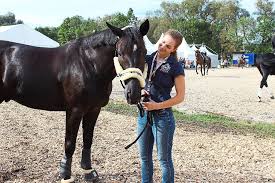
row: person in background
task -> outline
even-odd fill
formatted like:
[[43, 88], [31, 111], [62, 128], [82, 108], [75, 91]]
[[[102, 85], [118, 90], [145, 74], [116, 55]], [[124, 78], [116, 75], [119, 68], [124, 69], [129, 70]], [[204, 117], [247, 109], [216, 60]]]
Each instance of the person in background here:
[[[141, 173], [142, 183], [153, 183], [153, 160], [152, 156], [154, 143], [156, 143], [157, 152], [158, 158], [162, 172], [162, 183], [174, 183], [174, 169], [172, 155], [173, 138], [175, 129], [175, 119], [171, 107], [184, 101], [185, 93], [185, 81], [184, 70], [181, 63], [178, 61], [176, 52], [179, 45], [181, 44], [183, 37], [179, 31], [170, 29], [166, 32], [158, 46], [158, 50], [151, 55], [146, 55], [146, 61], [148, 65], [148, 72], [146, 82], [145, 92], [149, 99], [148, 101], [142, 103], [145, 113], [143, 117], [139, 115], [138, 118], [137, 132], [139, 135], [147, 123], [147, 115], [152, 116], [152, 123], [145, 130], [138, 142], [139, 153], [141, 161]], [[176, 93], [172, 98], [170, 94], [174, 85]]]

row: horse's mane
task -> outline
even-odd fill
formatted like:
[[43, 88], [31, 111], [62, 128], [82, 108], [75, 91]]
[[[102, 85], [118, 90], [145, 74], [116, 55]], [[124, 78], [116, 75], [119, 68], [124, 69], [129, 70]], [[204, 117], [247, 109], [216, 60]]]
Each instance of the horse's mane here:
[[110, 46], [114, 46], [116, 44], [117, 40], [117, 36], [114, 35], [110, 29], [107, 29], [105, 30], [93, 33], [87, 36], [78, 38], [74, 40], [70, 41], [63, 46], [73, 47], [76, 45], [80, 46], [87, 49], [93, 47], [91, 48], [95, 48], [110, 45]]
[[114, 35], [110, 29], [107, 29], [102, 31], [94, 33], [91, 35], [84, 37], [80, 38], [79, 41], [81, 42], [82, 46], [86, 48], [89, 47], [95, 48], [104, 46], [111, 45], [112, 46], [116, 44], [117, 40], [117, 36]]
[[[118, 37], [112, 33], [113, 32], [109, 29], [107, 29], [102, 31], [94, 33], [85, 37], [82, 37], [69, 42], [66, 44], [64, 44], [69, 46], [69, 47], [77, 45], [81, 45], [81, 47], [85, 49], [102, 47], [103, 46], [113, 46], [117, 43]], [[136, 44], [139, 41], [143, 41], [142, 36], [138, 29], [135, 27], [125, 27], [127, 28], [123, 29], [124, 34], [125, 34], [131, 38], [129, 39], [123, 43], [125, 47], [130, 47], [130, 46], [133, 42], [133, 40]]]

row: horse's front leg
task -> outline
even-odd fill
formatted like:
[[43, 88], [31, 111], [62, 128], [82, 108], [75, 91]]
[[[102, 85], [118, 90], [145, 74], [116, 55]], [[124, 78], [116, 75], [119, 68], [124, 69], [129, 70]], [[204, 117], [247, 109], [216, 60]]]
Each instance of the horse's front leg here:
[[73, 182], [73, 178], [71, 178], [71, 171], [72, 157], [75, 150], [77, 134], [78, 132], [79, 126], [83, 116], [83, 114], [79, 109], [75, 108], [74, 109], [66, 111], [66, 124], [65, 143], [65, 154], [61, 161], [60, 166], [60, 176], [64, 179], [60, 182]]
[[96, 121], [100, 112], [101, 108], [96, 108], [84, 115], [82, 124], [83, 132], [83, 145], [81, 163], [81, 168], [85, 170], [87, 170], [85, 177], [87, 179], [93, 179], [97, 178], [97, 174], [95, 170], [92, 170], [91, 159], [91, 148], [93, 140], [94, 126], [95, 128]]
[[196, 66], [196, 73], [198, 74], [197, 68], [198, 64], [197, 62], [195, 68]]

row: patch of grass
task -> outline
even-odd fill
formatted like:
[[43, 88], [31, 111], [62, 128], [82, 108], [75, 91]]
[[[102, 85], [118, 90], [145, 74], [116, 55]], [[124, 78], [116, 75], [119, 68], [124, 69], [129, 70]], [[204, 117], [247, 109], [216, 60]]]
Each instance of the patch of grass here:
[[269, 137], [275, 138], [275, 124], [260, 122], [245, 120], [239, 120], [219, 114], [208, 113], [206, 114], [186, 114], [186, 113], [175, 110], [174, 109], [174, 114], [176, 119], [187, 123], [197, 123], [206, 127], [212, 126], [227, 128], [227, 129], [236, 130], [240, 132], [253, 133], [260, 136]]
[[119, 101], [110, 100], [108, 104], [109, 105], [106, 105], [103, 109], [103, 110], [114, 113], [119, 114], [125, 115], [128, 116], [137, 116], [138, 109], [136, 105], [129, 105], [123, 102]]
[[[210, 113], [204, 114], [188, 114], [174, 109], [174, 114], [177, 121], [181, 123], [186, 123], [200, 126], [206, 128], [225, 128], [229, 130], [236, 131], [243, 133], [252, 133], [264, 137], [270, 137], [275, 138], [275, 124], [266, 123], [262, 122], [257, 122], [245, 120], [238, 120], [219, 114]], [[119, 101], [110, 100], [109, 104], [103, 108], [103, 110], [111, 112], [125, 115], [130, 116], [137, 116], [138, 110], [136, 106], [131, 106], [123, 102]]]

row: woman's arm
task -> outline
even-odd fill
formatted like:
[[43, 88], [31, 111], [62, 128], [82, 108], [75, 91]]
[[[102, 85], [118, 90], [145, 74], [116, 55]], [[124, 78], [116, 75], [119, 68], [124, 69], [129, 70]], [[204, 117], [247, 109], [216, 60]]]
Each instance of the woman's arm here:
[[149, 110], [147, 111], [162, 109], [171, 107], [180, 103], [184, 100], [185, 94], [185, 77], [182, 75], [180, 75], [175, 78], [175, 85], [176, 95], [170, 99], [159, 103], [157, 103], [153, 101], [148, 102], [144, 102], [142, 103], [145, 110]]

